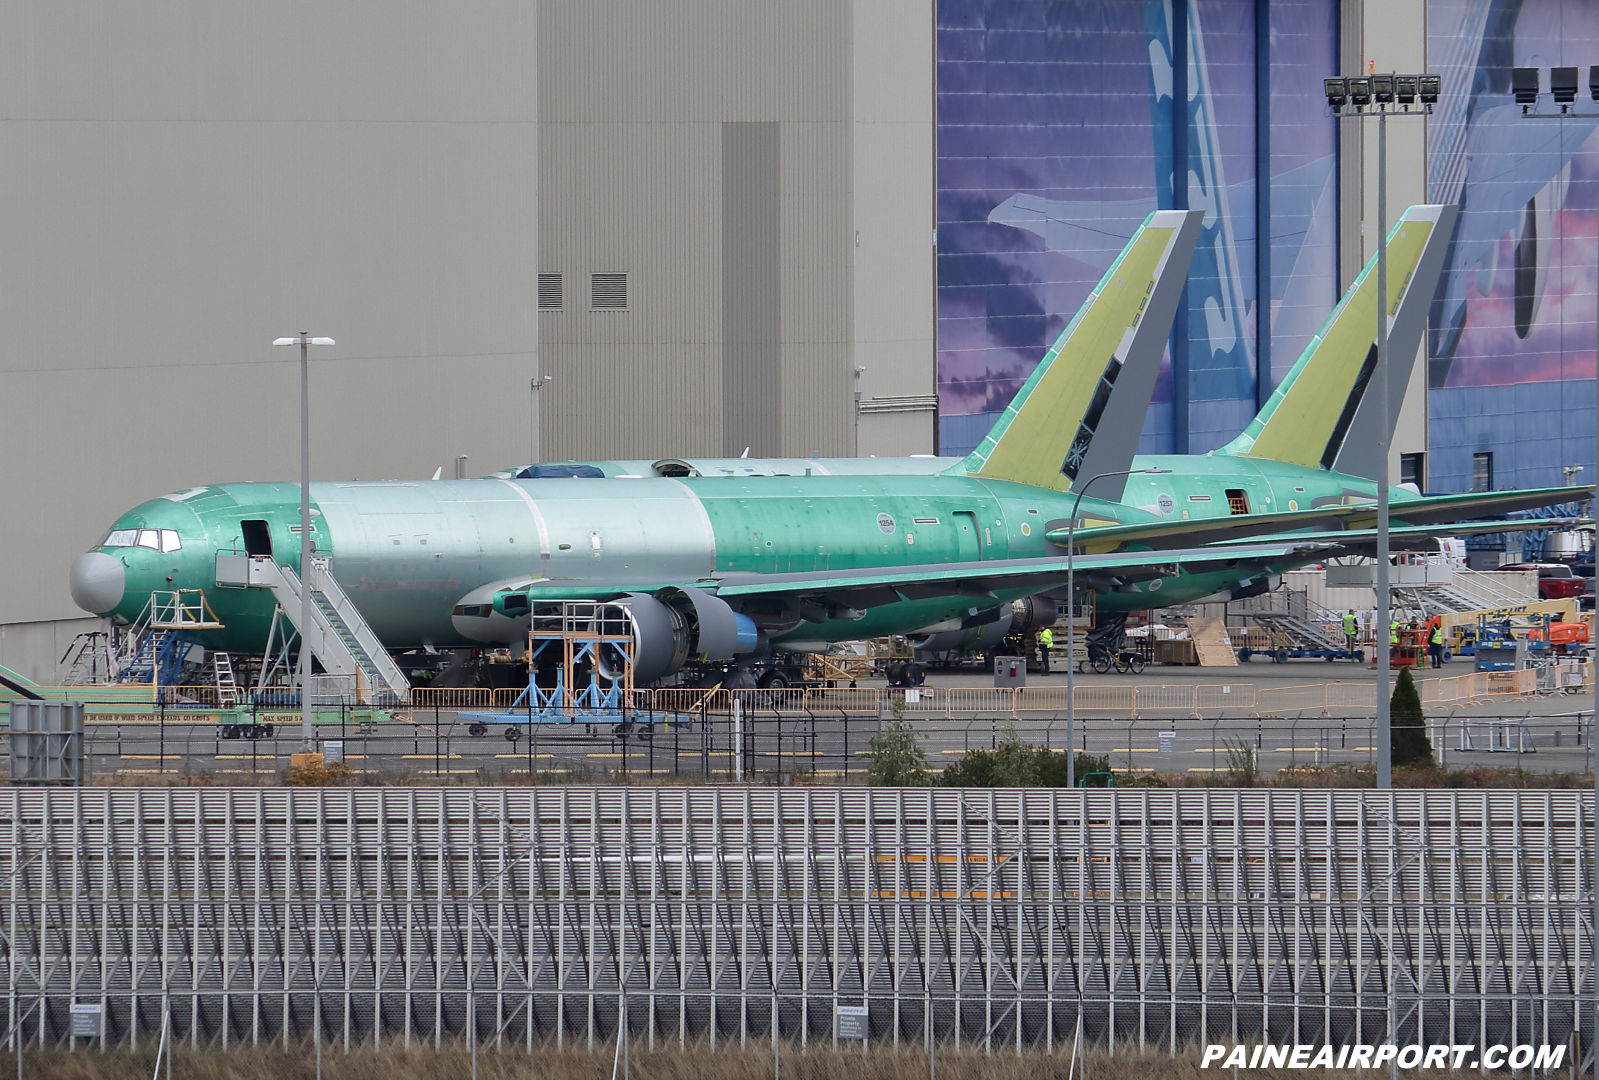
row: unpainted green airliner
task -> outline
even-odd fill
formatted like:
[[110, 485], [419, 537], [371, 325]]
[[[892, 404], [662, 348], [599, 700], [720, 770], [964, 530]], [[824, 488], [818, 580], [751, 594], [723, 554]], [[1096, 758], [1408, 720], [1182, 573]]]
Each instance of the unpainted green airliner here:
[[[532, 602], [543, 599], [625, 599], [640, 639], [639, 680], [668, 676], [692, 658], [721, 663], [767, 649], [808, 650], [831, 641], [987, 624], [1010, 604], [1059, 586], [1067, 576], [1062, 535], [1074, 502], [1071, 478], [1088, 475], [1122, 358], [1138, 360], [1162, 345], [1197, 227], [1195, 212], [1156, 212], [1132, 239], [1065, 332], [1074, 356], [1101, 357], [1090, 380], [1072, 363], [1043, 363], [984, 443], [958, 467], [933, 475], [515, 480], [313, 483], [312, 540], [363, 617], [389, 649], [522, 643]], [[200, 638], [209, 647], [247, 652], [263, 649], [276, 602], [264, 589], [218, 587], [218, 557], [246, 553], [298, 568], [298, 487], [285, 482], [208, 485], [150, 500], [119, 517], [101, 544], [74, 562], [70, 587], [80, 607], [123, 623], [135, 621], [155, 590], [203, 587], [222, 626]], [[1102, 589], [1101, 608], [1148, 608], [1157, 585], [1162, 605], [1190, 601], [1318, 559], [1329, 542], [1279, 537], [1214, 550], [1196, 545], [1294, 529], [1367, 527], [1371, 506], [1351, 505], [1341, 477], [1282, 491], [1263, 461], [1261, 497], [1245, 513], [1185, 519], [1091, 496], [1081, 499], [1078, 568]], [[1417, 525], [1570, 500], [1572, 489], [1395, 500], [1395, 523]]]

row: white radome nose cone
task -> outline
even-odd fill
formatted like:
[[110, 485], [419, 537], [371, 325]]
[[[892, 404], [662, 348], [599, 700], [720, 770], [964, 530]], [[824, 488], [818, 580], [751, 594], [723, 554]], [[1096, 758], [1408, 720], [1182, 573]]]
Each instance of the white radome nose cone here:
[[88, 552], [77, 557], [72, 564], [70, 575], [70, 593], [75, 603], [84, 610], [101, 616], [117, 607], [124, 595], [126, 582], [124, 567], [118, 559], [102, 552]]

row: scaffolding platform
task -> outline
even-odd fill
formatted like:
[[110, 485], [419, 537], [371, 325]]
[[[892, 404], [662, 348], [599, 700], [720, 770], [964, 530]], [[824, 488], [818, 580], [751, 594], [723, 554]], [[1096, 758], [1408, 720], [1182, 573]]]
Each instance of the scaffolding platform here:
[[[484, 734], [489, 725], [504, 725], [512, 735], [518, 727], [538, 725], [604, 725], [614, 733], [651, 733], [658, 727], [683, 727], [691, 723], [691, 713], [641, 711], [634, 704], [633, 679], [638, 630], [627, 604], [592, 601], [535, 601], [530, 620], [528, 655], [529, 682], [509, 708], [502, 711], [462, 712], [457, 717], [468, 723], [473, 734]], [[550, 685], [539, 686], [538, 675], [543, 670]]]

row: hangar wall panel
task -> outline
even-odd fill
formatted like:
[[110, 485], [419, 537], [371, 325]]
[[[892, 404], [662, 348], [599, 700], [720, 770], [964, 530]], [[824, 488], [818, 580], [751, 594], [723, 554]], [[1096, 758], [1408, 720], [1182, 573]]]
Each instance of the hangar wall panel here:
[[863, 401], [918, 398], [913, 412], [867, 412], [859, 417], [858, 455], [891, 456], [933, 452], [934, 409], [928, 404], [937, 390], [934, 363], [934, 265], [933, 32], [937, 0], [855, 0], [853, 33], [854, 169], [851, 182], [854, 214], [852, 262], [854, 366], [861, 369], [856, 387]]
[[[665, 7], [629, 0], [592, 3], [546, 0], [541, 9], [541, 270], [564, 277], [565, 306], [539, 315], [544, 370], [554, 377], [542, 399], [541, 452], [545, 458], [742, 453], [853, 454], [852, 394], [861, 388], [867, 397], [932, 393], [931, 253], [924, 241], [931, 206], [930, 15], [924, 3], [836, 0], [805, 6], [701, 0]], [[772, 125], [778, 146], [775, 233], [724, 235], [733, 221], [755, 211], [724, 183], [745, 173], [724, 157], [724, 125]], [[765, 279], [769, 259], [778, 271], [775, 392], [753, 373], [728, 371], [753, 324], [748, 291]], [[590, 311], [583, 291], [595, 272], [628, 273], [628, 311]], [[872, 282], [857, 288], [855, 229], [875, 245]], [[763, 245], [759, 276], [748, 280], [726, 260], [752, 260]], [[898, 453], [931, 450], [931, 413], [925, 413], [923, 434]], [[858, 354], [871, 360], [864, 388], [852, 377]], [[857, 189], [872, 193], [865, 220], [854, 209]], [[875, 73], [863, 94], [853, 84], [864, 67]]]
[[758, 458], [779, 455], [784, 411], [782, 407], [781, 158], [781, 128], [776, 122], [727, 122], [722, 124], [722, 306], [723, 454], [738, 457], [745, 449]]
[[0, 549], [20, 572], [0, 576], [0, 624], [80, 617], [66, 591], [67, 568], [119, 512], [144, 499], [214, 481], [298, 476], [298, 356], [269, 342], [302, 329], [337, 338], [337, 348], [318, 350], [313, 375], [313, 475], [321, 479], [427, 476], [462, 452], [485, 464], [519, 460], [531, 449], [530, 376], [536, 367], [537, 159], [536, 9], [522, 3], [476, 0], [444, 9], [428, 5], [267, 6], [169, 1], [129, 8], [76, 2], [12, 3], [0, 10], [0, 268], [0, 397], [9, 407], [0, 431], [0, 498], [9, 509], [0, 518]]

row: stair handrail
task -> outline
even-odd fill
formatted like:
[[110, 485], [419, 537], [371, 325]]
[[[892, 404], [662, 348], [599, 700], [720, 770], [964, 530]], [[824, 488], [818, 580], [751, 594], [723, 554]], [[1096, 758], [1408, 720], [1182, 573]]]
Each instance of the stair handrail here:
[[[391, 691], [403, 699], [409, 693], [410, 685], [407, 678], [394, 662], [387, 650], [348, 595], [332, 576], [329, 559], [322, 557], [313, 557], [311, 564], [311, 586], [314, 591], [322, 594], [369, 658], [377, 674]], [[371, 688], [375, 693], [378, 687]]]

